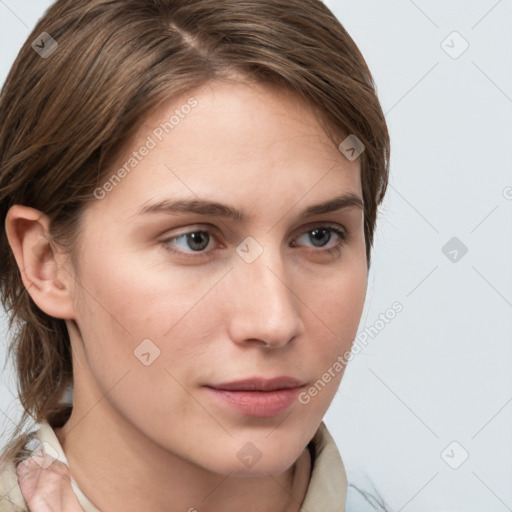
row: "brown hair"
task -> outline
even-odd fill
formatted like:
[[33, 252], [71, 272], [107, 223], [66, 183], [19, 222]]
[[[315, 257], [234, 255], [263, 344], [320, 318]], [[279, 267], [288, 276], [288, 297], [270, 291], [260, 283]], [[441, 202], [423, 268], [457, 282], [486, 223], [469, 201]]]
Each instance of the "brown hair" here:
[[[42, 17], [23, 46], [5, 82], [0, 98], [0, 214], [3, 227], [9, 207], [17, 203], [43, 211], [50, 219], [50, 237], [73, 257], [79, 239], [81, 214], [88, 202], [95, 200], [93, 192], [109, 173], [108, 163], [149, 112], [168, 99], [214, 80], [228, 78], [234, 74], [291, 90], [305, 100], [334, 132], [328, 135], [338, 145], [347, 134], [354, 134], [366, 147], [360, 158], [365, 220], [364, 224], [368, 269], [377, 211], [387, 188], [389, 165], [389, 135], [370, 71], [356, 45], [330, 10], [319, 0], [82, 0], [57, 0]], [[72, 382], [72, 362], [69, 338], [64, 320], [51, 317], [39, 310], [26, 291], [4, 229], [0, 230], [0, 282], [3, 306], [10, 314], [9, 327], [18, 326], [8, 352], [14, 356], [19, 398], [24, 412], [0, 460], [18, 461], [28, 434], [19, 435], [29, 415], [38, 423], [46, 419], [54, 428], [65, 424], [72, 407], [60, 400]], [[31, 45], [45, 31], [59, 44], [53, 53], [44, 56]]]

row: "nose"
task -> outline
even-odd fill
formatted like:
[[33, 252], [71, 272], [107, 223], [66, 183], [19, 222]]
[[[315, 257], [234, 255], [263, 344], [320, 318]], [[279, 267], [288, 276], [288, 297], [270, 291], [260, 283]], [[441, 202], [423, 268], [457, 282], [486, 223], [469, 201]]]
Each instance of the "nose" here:
[[259, 344], [265, 348], [278, 348], [286, 345], [302, 332], [303, 327], [299, 309], [301, 302], [297, 293], [293, 288], [292, 269], [286, 266], [279, 250], [265, 246], [261, 254], [253, 261], [249, 263], [243, 258], [236, 255], [235, 260], [235, 267], [231, 273], [232, 280], [229, 300], [234, 305], [230, 308], [229, 333], [232, 340], [239, 344]]

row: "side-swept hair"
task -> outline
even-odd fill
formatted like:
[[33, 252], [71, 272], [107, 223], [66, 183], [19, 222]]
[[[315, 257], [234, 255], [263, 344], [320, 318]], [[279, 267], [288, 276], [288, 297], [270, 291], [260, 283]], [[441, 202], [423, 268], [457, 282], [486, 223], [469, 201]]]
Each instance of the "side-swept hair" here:
[[[94, 199], [93, 192], [110, 173], [108, 163], [145, 117], [165, 101], [216, 79], [228, 79], [236, 74], [258, 82], [276, 85], [299, 95], [321, 118], [332, 141], [338, 145], [349, 135], [355, 135], [366, 147], [360, 158], [367, 263], [369, 268], [378, 205], [382, 202], [388, 181], [390, 147], [386, 123], [369, 69], [354, 42], [331, 11], [319, 0], [57, 0], [39, 21], [18, 54], [0, 95], [0, 262], [0, 286], [3, 306], [10, 315], [9, 328], [17, 327], [8, 353], [14, 356], [19, 397], [24, 412], [0, 460], [16, 460], [27, 437], [19, 434], [30, 415], [37, 424], [46, 419], [52, 427], [62, 426], [69, 417], [71, 407], [60, 400], [72, 382], [72, 361], [69, 337], [64, 320], [50, 317], [37, 307], [25, 289], [3, 226], [10, 206], [20, 204], [38, 209], [50, 218], [50, 238], [72, 256], [76, 253], [84, 207]], [[31, 46], [45, 32], [59, 44], [53, 53], [44, 56]]]

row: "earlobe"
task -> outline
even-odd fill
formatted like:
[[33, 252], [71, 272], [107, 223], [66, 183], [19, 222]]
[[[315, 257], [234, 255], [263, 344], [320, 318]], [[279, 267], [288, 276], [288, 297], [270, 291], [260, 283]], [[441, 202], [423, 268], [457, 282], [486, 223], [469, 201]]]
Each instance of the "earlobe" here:
[[5, 226], [7, 237], [20, 271], [22, 280], [30, 296], [40, 309], [52, 317], [67, 319], [74, 318], [74, 311], [70, 287], [73, 281], [72, 277], [65, 269], [61, 268], [64, 259], [57, 246], [51, 239], [49, 232], [49, 218], [37, 209], [20, 205], [15, 205], [10, 208], [6, 217]]

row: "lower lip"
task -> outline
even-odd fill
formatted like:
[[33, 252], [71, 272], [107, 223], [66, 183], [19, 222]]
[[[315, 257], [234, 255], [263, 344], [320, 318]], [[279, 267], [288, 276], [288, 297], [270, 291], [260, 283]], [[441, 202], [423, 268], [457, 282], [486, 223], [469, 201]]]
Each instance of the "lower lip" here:
[[300, 387], [270, 391], [234, 391], [222, 390], [209, 387], [205, 387], [217, 398], [245, 415], [259, 417], [272, 417], [284, 412], [293, 404], [301, 388]]

